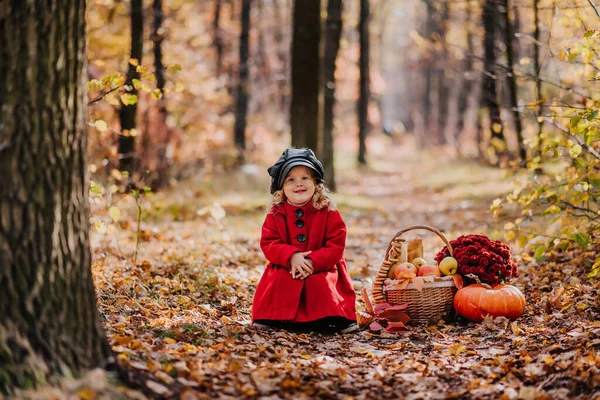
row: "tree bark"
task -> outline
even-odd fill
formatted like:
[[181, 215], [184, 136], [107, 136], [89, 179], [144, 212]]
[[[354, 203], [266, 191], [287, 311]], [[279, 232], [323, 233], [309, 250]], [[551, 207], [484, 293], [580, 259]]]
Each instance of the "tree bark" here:
[[292, 140], [292, 145], [296, 147], [307, 147], [317, 152], [319, 137], [319, 94], [320, 84], [319, 73], [320, 55], [319, 50], [321, 25], [320, 10], [320, 0], [295, 0], [294, 5], [291, 73], [292, 95], [290, 113]]
[[290, 69], [289, 64], [290, 52], [287, 44], [288, 35], [285, 27], [289, 22], [289, 14], [286, 13], [289, 5], [287, 1], [277, 1], [273, 2], [275, 19], [281, 22], [275, 26], [274, 38], [276, 46], [276, 53], [279, 61], [280, 69], [275, 73], [277, 85], [279, 89], [279, 106], [282, 113], [288, 114], [290, 107], [289, 103], [290, 101], [290, 80], [288, 74]]
[[465, 125], [465, 116], [468, 110], [468, 104], [472, 89], [474, 76], [473, 75], [473, 57], [475, 50], [473, 40], [473, 33], [471, 29], [472, 10], [469, 4], [466, 10], [465, 24], [466, 38], [468, 49], [464, 59], [462, 73], [463, 71], [462, 87], [458, 94], [458, 103], [456, 131], [455, 135], [454, 144], [458, 150], [460, 146], [460, 137]]
[[366, 164], [366, 137], [368, 133], [369, 126], [368, 115], [368, 107], [370, 96], [369, 73], [369, 59], [370, 55], [369, 42], [369, 23], [370, 17], [369, 0], [360, 0], [360, 17], [359, 22], [360, 50], [359, 67], [360, 71], [359, 84], [358, 118], [359, 128], [359, 140], [358, 163], [362, 165]]
[[51, 375], [102, 367], [110, 355], [97, 309], [90, 264], [91, 260], [88, 232], [89, 228], [87, 133], [85, 0], [53, 0], [34, 2], [4, 1], [0, 15], [0, 147], [0, 289], [0, 393], [42, 382]]
[[[500, 112], [496, 87], [496, 75], [495, 71], [496, 63], [496, 53], [495, 48], [497, 12], [495, 0], [485, 0], [482, 15], [482, 23], [484, 30], [484, 38], [483, 42], [484, 52], [484, 72], [482, 90], [481, 94], [483, 106], [487, 109], [489, 114], [492, 143], [497, 145], [501, 143], [501, 146], [505, 146], [503, 127]], [[501, 147], [499, 151], [505, 151]]]
[[325, 173], [325, 180], [328, 186], [332, 190], [336, 189], [334, 166], [334, 137], [333, 133], [334, 127], [335, 84], [335, 78], [336, 60], [340, 45], [340, 41], [342, 29], [342, 11], [343, 5], [342, 0], [328, 0], [326, 31], [324, 59], [325, 76], [324, 95], [323, 150], [321, 159], [324, 165]]
[[[541, 117], [543, 114], [542, 83], [539, 78], [541, 69], [540, 58], [540, 51], [541, 45], [540, 41], [541, 37], [540, 32], [539, 9], [539, 0], [534, 0], [534, 45], [534, 58], [535, 88], [537, 106], [536, 109], [536, 115], [538, 127], [538, 135], [540, 142], [543, 128], [543, 120]], [[541, 143], [539, 143], [537, 147], [536, 153], [541, 156]]]
[[518, 150], [519, 156], [522, 161], [526, 161], [526, 152], [522, 130], [522, 123], [518, 107], [518, 97], [516, 79], [514, 72], [514, 66], [513, 33], [509, 10], [510, 2], [509, 0], [500, 0], [500, 4], [504, 7], [504, 12], [505, 42], [506, 47], [507, 63], [508, 72], [507, 77], [509, 89], [509, 96], [510, 106], [513, 116], [518, 145]]
[[239, 75], [237, 92], [234, 133], [235, 143], [239, 156], [243, 158], [243, 154], [246, 149], [246, 141], [245, 134], [248, 105], [249, 70], [248, 65], [249, 43], [250, 18], [251, 0], [242, 0], [241, 25], [239, 52]]
[[172, 161], [168, 151], [170, 139], [170, 132], [166, 122], [167, 118], [166, 95], [164, 91], [165, 82], [162, 46], [164, 38], [162, 30], [162, 24], [164, 18], [162, 4], [162, 0], [153, 0], [153, 12], [154, 16], [152, 38], [154, 45], [153, 49], [154, 57], [154, 65], [157, 87], [160, 91], [161, 98], [157, 101], [159, 118], [154, 129], [163, 139], [159, 142], [157, 171], [158, 175], [156, 186], [162, 186], [167, 182]]
[[[122, 104], [119, 110], [119, 116], [121, 127], [121, 133], [119, 136], [119, 169], [125, 171], [132, 172], [136, 169], [135, 156], [135, 137], [130, 134], [131, 130], [136, 128], [136, 122], [137, 100], [134, 104]], [[141, 66], [143, 50], [143, 7], [142, 0], [131, 0], [131, 41], [130, 58], [136, 60]], [[129, 62], [126, 82], [127, 86], [126, 93], [137, 96], [138, 90], [133, 86], [132, 79], [139, 79], [139, 74], [136, 66]]]
[[[422, 117], [422, 132], [416, 132], [416, 140], [418, 148], [423, 148], [425, 145], [425, 139], [427, 138], [431, 140], [430, 136], [432, 128], [431, 118], [432, 104], [431, 93], [432, 95], [433, 68], [434, 56], [433, 49], [426, 49], [424, 59], [423, 71], [424, 81], [422, 99], [422, 109], [421, 113]], [[435, 10], [432, 3], [433, 0], [425, 0], [426, 10], [426, 19], [423, 34], [424, 38], [430, 43], [435, 24], [434, 17]]]
[[[441, 52], [438, 56], [436, 62], [436, 66], [438, 78], [438, 122], [437, 126], [438, 136], [437, 144], [446, 144], [448, 141], [446, 131], [446, 127], [448, 119], [449, 101], [449, 94], [450, 92], [449, 81], [446, 77], [446, 70], [450, 65], [449, 54], [446, 46], [443, 46]], [[447, 25], [449, 18], [450, 11], [448, 2], [444, 2], [442, 14], [438, 13], [439, 17], [438, 26], [436, 30], [440, 36], [440, 40], [444, 40], [447, 30]]]
[[220, 27], [220, 21], [222, 0], [215, 0], [215, 7], [213, 25], [213, 44], [216, 50], [216, 75], [219, 76], [221, 72], [222, 61], [223, 55], [223, 44], [222, 33]]

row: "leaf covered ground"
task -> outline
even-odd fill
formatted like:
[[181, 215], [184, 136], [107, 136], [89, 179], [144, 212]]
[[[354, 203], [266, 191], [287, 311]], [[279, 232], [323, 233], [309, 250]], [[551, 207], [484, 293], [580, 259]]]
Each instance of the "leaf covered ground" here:
[[[63, 384], [61, 389], [48, 389], [85, 398], [262, 398], [329, 398], [336, 399], [393, 398], [422, 399], [462, 398], [543, 399], [600, 398], [600, 293], [597, 280], [585, 279], [585, 253], [562, 253], [538, 263], [525, 253], [514, 252], [522, 273], [515, 283], [524, 291], [528, 303], [525, 314], [516, 321], [498, 319], [476, 324], [462, 320], [434, 326], [414, 326], [408, 333], [375, 335], [366, 331], [345, 335], [300, 334], [254, 328], [250, 323], [252, 295], [266, 263], [257, 243], [266, 201], [266, 181], [259, 176], [229, 176], [251, 184], [215, 193], [196, 181], [144, 200], [137, 265], [131, 263], [135, 252], [136, 208], [131, 199], [110, 200], [122, 210], [117, 223], [113, 225], [104, 200], [95, 202], [93, 223], [104, 222], [109, 229], [92, 233], [93, 267], [100, 311], [109, 341], [120, 363], [143, 390], [134, 391], [97, 376]], [[449, 239], [464, 233], [499, 234], [501, 225], [487, 213], [491, 200], [511, 187], [503, 171], [484, 168], [475, 163], [448, 161], [438, 155], [417, 158], [408, 153], [395, 160], [375, 162], [369, 169], [355, 169], [341, 174], [336, 198], [348, 227], [347, 260], [357, 293], [372, 283], [387, 246], [397, 230], [413, 224], [430, 224], [445, 232]], [[443, 245], [439, 238], [422, 230], [426, 252], [432, 257]], [[356, 306], [363, 308], [361, 295]]]

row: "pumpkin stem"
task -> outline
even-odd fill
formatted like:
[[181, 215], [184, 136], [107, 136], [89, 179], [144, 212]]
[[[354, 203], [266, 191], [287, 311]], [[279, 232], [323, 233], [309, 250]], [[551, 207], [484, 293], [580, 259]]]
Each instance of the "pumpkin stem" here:
[[492, 289], [491, 285], [481, 282], [480, 277], [474, 274], [468, 274], [464, 276], [471, 278], [476, 281], [476, 283], [481, 285], [489, 289]]

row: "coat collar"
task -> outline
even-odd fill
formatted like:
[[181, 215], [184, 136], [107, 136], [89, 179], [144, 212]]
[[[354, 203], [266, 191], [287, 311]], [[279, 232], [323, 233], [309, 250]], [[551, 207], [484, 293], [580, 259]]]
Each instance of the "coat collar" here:
[[314, 208], [312, 199], [303, 206], [295, 206], [285, 201], [274, 206], [272, 209], [274, 213], [280, 213], [286, 215], [293, 215], [297, 209], [301, 209], [304, 211], [305, 215], [312, 214], [317, 210]]

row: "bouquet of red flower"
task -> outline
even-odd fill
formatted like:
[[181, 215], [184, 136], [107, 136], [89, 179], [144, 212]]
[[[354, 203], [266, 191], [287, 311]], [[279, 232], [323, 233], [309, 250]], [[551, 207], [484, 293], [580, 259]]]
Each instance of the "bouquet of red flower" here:
[[[505, 279], [518, 276], [518, 269], [516, 263], [512, 260], [509, 246], [499, 240], [493, 241], [482, 235], [463, 235], [454, 240], [450, 241], [453, 251], [453, 255], [458, 263], [458, 271], [461, 275], [466, 276], [472, 274], [478, 277], [482, 283], [486, 283], [492, 286], [505, 281]], [[450, 256], [446, 246], [436, 255], [435, 260], [439, 263], [445, 257]]]

